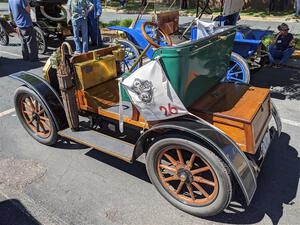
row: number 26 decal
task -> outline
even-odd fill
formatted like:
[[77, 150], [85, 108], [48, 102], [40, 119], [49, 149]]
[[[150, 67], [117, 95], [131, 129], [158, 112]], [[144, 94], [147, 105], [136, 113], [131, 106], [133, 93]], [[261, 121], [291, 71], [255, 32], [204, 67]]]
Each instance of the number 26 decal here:
[[171, 106], [170, 102], [167, 107], [163, 106], [161, 106], [159, 107], [160, 111], [163, 111], [165, 115], [166, 116], [170, 116], [174, 114], [178, 114], [178, 108], [173, 106]]

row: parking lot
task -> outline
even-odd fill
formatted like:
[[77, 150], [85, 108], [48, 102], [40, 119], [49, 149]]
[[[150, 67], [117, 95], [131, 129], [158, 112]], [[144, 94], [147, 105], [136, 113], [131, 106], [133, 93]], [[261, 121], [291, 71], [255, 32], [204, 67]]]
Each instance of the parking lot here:
[[[41, 62], [24, 62], [20, 54], [20, 45], [18, 39], [13, 38], [9, 46], [0, 48], [0, 143], [0, 224], [6, 225], [15, 224], [21, 225], [50, 224], [138, 224], [153, 225], [186, 224], [299, 224], [300, 204], [300, 188], [298, 187], [300, 171], [300, 70], [295, 68], [263, 68], [251, 77], [253, 85], [261, 87], [272, 88], [272, 98], [277, 107], [283, 122], [283, 131], [280, 139], [273, 143], [258, 180], [258, 188], [250, 206], [245, 208], [237, 202], [232, 202], [226, 212], [217, 216], [204, 219], [192, 216], [178, 210], [161, 197], [150, 182], [146, 172], [143, 156], [132, 165], [85, 146], [64, 140], [60, 140], [54, 147], [48, 147], [40, 144], [33, 140], [21, 126], [14, 112], [13, 105], [13, 98], [14, 90], [21, 84], [11, 79], [9, 75], [23, 70], [42, 75], [42, 68], [49, 55], [40, 56]], [[297, 61], [292, 64], [297, 65]]]

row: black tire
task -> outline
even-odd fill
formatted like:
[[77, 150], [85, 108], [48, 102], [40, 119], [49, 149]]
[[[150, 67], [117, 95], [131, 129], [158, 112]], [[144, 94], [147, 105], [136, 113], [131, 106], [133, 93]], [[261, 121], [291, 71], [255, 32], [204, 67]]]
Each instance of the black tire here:
[[[231, 200], [233, 191], [233, 188], [231, 180], [230, 171], [227, 166], [218, 156], [208, 149], [194, 141], [188, 140], [184, 137], [165, 137], [155, 142], [148, 150], [146, 158], [146, 166], [149, 177], [155, 187], [164, 198], [176, 207], [190, 214], [203, 217], [213, 216], [221, 212], [227, 207]], [[165, 161], [169, 162], [173, 161], [166, 158], [165, 155], [167, 151], [169, 155], [171, 155], [178, 165], [175, 166], [176, 172], [173, 171], [174, 175], [165, 176], [167, 168], [159, 169], [162, 165], [161, 160], [165, 157]], [[188, 166], [187, 162], [193, 161], [191, 156], [189, 160], [189, 154], [191, 155], [195, 154], [199, 159], [195, 158], [189, 172], [182, 169], [179, 162], [181, 161], [177, 151], [179, 149], [185, 149], [185, 151], [181, 151], [183, 156], [183, 160]], [[206, 181], [212, 182], [214, 186], [201, 183], [199, 186], [206, 189], [201, 194], [195, 183], [199, 182], [199, 178], [195, 175], [201, 174], [201, 179], [206, 176]], [[210, 170], [205, 172], [203, 171], [194, 174], [196, 165], [201, 169], [206, 167], [199, 166], [204, 162]], [[177, 194], [181, 182], [186, 182], [181, 187], [181, 188]], [[212, 179], [207, 178], [210, 174], [214, 181], [208, 181]], [[185, 186], [185, 192], [181, 194], [180, 193], [183, 189]], [[172, 180], [174, 176], [177, 177], [177, 180]], [[213, 189], [210, 193], [209, 191], [209, 187]], [[170, 181], [166, 182], [168, 178], [173, 181]], [[176, 153], [178, 156], [178, 160], [176, 160]], [[204, 193], [209, 196], [205, 198]], [[204, 199], [200, 199], [201, 195]], [[173, 164], [171, 162], [170, 168]], [[176, 182], [179, 183], [177, 187]], [[185, 175], [183, 175], [183, 170]]]
[[5, 46], [7, 46], [9, 43], [9, 36], [5, 29], [5, 28], [1, 22], [0, 23], [0, 45]]
[[36, 37], [38, 46], [38, 50], [39, 54], [45, 54], [47, 51], [47, 44], [45, 35], [43, 31], [38, 26], [34, 26], [34, 28], [36, 32]]
[[[130, 51], [134, 54], [134, 59], [136, 59], [137, 60], [140, 55], [139, 50], [137, 48], [131, 41], [123, 39], [117, 39], [117, 44], [118, 42], [125, 51], [125, 59], [126, 57]], [[121, 69], [123, 73], [128, 71], [130, 69], [129, 66], [131, 65], [132, 67], [133, 63], [129, 65], [127, 67], [125, 64], [125, 60], [124, 58], [124, 62], [121, 63]], [[140, 60], [140, 62], [136, 65], [135, 70], [142, 66], [142, 60]], [[122, 68], [123, 67], [125, 68]]]
[[52, 145], [56, 143], [58, 135], [56, 126], [48, 108], [45, 105], [38, 95], [32, 90], [25, 86], [21, 86], [15, 91], [14, 98], [14, 102], [16, 113], [22, 125], [25, 129], [34, 139], [43, 144], [48, 145]]

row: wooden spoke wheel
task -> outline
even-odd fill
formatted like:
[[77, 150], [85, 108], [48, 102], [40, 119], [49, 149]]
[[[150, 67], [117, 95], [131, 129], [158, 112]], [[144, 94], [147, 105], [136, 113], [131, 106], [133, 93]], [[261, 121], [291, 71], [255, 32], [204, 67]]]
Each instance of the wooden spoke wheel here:
[[163, 43], [169, 46], [172, 46], [172, 42], [171, 38], [165, 31], [160, 28], [159, 28], [157, 24], [153, 22], [146, 22], [142, 24], [141, 29], [142, 33], [145, 38], [149, 43], [150, 44], [156, 48], [159, 48]]
[[54, 122], [48, 109], [43, 103], [38, 95], [30, 89], [22, 86], [17, 89], [15, 95], [15, 104], [16, 112], [20, 121], [23, 126], [32, 137], [38, 141], [44, 144], [50, 145], [55, 143], [57, 139], [57, 130], [54, 124]]
[[158, 190], [167, 200], [178, 208], [191, 214], [199, 216], [212, 216], [224, 210], [230, 202], [232, 194], [232, 186], [230, 176], [230, 171], [221, 159], [211, 151], [195, 142], [181, 138], [162, 138], [151, 146], [147, 154], [147, 169], [149, 177]]
[[157, 161], [157, 169], [160, 180], [163, 186], [176, 198], [189, 204], [202, 206], [212, 201], [216, 198], [218, 191], [218, 181], [215, 173], [211, 166], [202, 158], [196, 153], [177, 145], [171, 145], [162, 150]]

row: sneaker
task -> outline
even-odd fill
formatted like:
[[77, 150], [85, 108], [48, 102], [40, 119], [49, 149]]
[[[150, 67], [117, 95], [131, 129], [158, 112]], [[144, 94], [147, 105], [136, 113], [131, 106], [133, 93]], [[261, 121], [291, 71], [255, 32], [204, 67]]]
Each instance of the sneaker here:
[[76, 51], [72, 54], [76, 56], [82, 54], [81, 52]]

